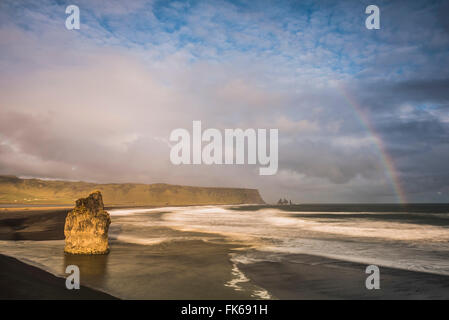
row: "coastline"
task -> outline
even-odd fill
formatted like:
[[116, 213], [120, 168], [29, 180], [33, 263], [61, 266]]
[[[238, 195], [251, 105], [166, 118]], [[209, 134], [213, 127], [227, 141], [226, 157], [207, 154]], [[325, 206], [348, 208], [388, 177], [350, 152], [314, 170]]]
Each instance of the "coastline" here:
[[[64, 221], [67, 210], [58, 209], [2, 213], [0, 217], [0, 238], [19, 254], [3, 255], [9, 250], [0, 253], [0, 299], [115, 299], [161, 299], [165, 300], [180, 299], [299, 299], [449, 299], [449, 276], [379, 266], [381, 283], [381, 290], [366, 290], [365, 285], [366, 277], [365, 264], [312, 255], [275, 253], [270, 254], [271, 259], [257, 260], [247, 264], [231, 256], [249, 253], [257, 258], [260, 253], [263, 259], [265, 254], [240, 244], [230, 243], [225, 237], [215, 234], [208, 234], [192, 231], [182, 231], [155, 225], [144, 229], [155, 237], [149, 246], [139, 238], [121, 240], [121, 227], [117, 228], [115, 236], [110, 237], [111, 254], [103, 257], [66, 257], [62, 254]], [[77, 264], [83, 271], [82, 290], [70, 291], [65, 288], [64, 279], [61, 275], [66, 264]], [[27, 263], [36, 257], [36, 248], [40, 253], [40, 259], [45, 259], [47, 265], [60, 266], [55, 269], [44, 270], [45, 263]], [[161, 213], [154, 213], [151, 221], [157, 222]], [[136, 269], [132, 261], [140, 260], [142, 267]], [[175, 241], [164, 241], [165, 237], [176, 239]], [[51, 264], [48, 258], [55, 259]], [[253, 295], [258, 292], [266, 293]]]
[[119, 299], [106, 293], [81, 285], [79, 290], [68, 290], [65, 286], [65, 278], [56, 277], [52, 274], [41, 269], [22, 262], [15, 258], [0, 254], [0, 300], [7, 300], [11, 299], [18, 300], [26, 300], [30, 299], [35, 300], [110, 300]]
[[[384, 299], [391, 300], [402, 299], [417, 300], [422, 299], [445, 300], [449, 299], [449, 277], [440, 275], [391, 268], [381, 267], [381, 290], [366, 290], [364, 283], [367, 276], [364, 272], [366, 265], [344, 261], [302, 254], [289, 255], [289, 260], [254, 262], [249, 264], [237, 263], [238, 268], [242, 273], [252, 284], [269, 292], [271, 299], [292, 300], [330, 300], [353, 299], [359, 300]], [[99, 300], [120, 299], [110, 294], [82, 285], [80, 290], [66, 290], [65, 285], [65, 279], [9, 256], [0, 254], [0, 299], [77, 300], [84, 300], [88, 299]], [[162, 300], [172, 300], [163, 296]]]
[[449, 276], [379, 266], [380, 272], [380, 290], [366, 290], [365, 282], [369, 274], [364, 273], [368, 264], [352, 262], [305, 254], [279, 254], [276, 259], [269, 261], [261, 261], [248, 264], [238, 263], [238, 266], [254, 284], [264, 288], [274, 296], [282, 300], [312, 300], [316, 299], [333, 300], [349, 299], [354, 300], [369, 300], [373, 299], [394, 300], [400, 299], [417, 300], [423, 299], [444, 300], [449, 300]]
[[[67, 255], [63, 253], [64, 239], [63, 231], [67, 210], [13, 212], [0, 214], [0, 239], [3, 243], [0, 256], [15, 257], [13, 262], [4, 257], [0, 267], [0, 271], [12, 270], [14, 265], [20, 266], [14, 272], [14, 277], [17, 281], [13, 284], [6, 282], [7, 276], [0, 280], [0, 284], [5, 292], [12, 291], [7, 298], [14, 299], [27, 299], [25, 292], [27, 287], [38, 292], [40, 286], [46, 287], [39, 279], [53, 281], [54, 292], [38, 298], [59, 299], [57, 292], [61, 289], [66, 291], [63, 276], [66, 265], [73, 264], [80, 266], [81, 276], [81, 284], [96, 292], [106, 292], [110, 295], [119, 299], [161, 299], [165, 300], [180, 299], [253, 299], [251, 295], [253, 291], [259, 289], [245, 283], [237, 285], [243, 288], [236, 291], [233, 282], [232, 264], [229, 259], [230, 253], [242, 246], [228, 243], [220, 237], [193, 232], [185, 232], [157, 226], [152, 227], [150, 232], [154, 235], [161, 235], [161, 242], [158, 237], [150, 246], [137, 239], [125, 239], [121, 241], [121, 227], [110, 231], [110, 243], [111, 251], [108, 255], [100, 256]], [[33, 279], [34, 273], [27, 270], [40, 270], [39, 278]], [[178, 238], [174, 241], [163, 241], [165, 236]], [[136, 267], [135, 260], [144, 258], [141, 262], [142, 267]], [[23, 275], [28, 281], [19, 281]], [[140, 280], [134, 283], [136, 275]], [[155, 212], [154, 217], [161, 215]], [[6, 296], [4, 292], [0, 297]]]

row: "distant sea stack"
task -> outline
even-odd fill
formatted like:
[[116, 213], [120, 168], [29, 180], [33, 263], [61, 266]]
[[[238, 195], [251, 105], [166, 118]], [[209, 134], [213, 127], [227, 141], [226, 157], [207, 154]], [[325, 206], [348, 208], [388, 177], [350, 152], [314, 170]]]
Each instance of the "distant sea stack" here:
[[66, 218], [64, 230], [65, 240], [65, 245], [64, 252], [71, 254], [106, 254], [109, 252], [108, 239], [108, 231], [111, 221], [108, 212], [104, 211], [104, 206], [101, 191], [95, 191], [86, 198], [77, 199], [75, 208], [69, 212]]
[[101, 184], [82, 182], [55, 180], [23, 179], [13, 176], [0, 176], [0, 204], [60, 204], [65, 205], [73, 203], [77, 199], [84, 197], [92, 190], [101, 190], [105, 206], [140, 206], [191, 205], [226, 205], [249, 204], [265, 204], [257, 189], [237, 188], [206, 187], [171, 185], [162, 183], [154, 184], [120, 183]]

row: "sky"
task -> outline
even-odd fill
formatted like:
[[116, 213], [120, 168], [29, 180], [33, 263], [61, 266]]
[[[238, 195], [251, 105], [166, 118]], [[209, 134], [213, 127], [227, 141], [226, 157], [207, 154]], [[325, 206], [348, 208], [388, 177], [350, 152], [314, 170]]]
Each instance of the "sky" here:
[[[74, 1], [4, 1], [0, 1], [0, 173], [27, 177], [104, 182], [166, 183], [188, 185], [257, 188], [268, 203], [283, 197], [302, 203], [325, 202], [449, 202], [449, 1], [316, 1]], [[170, 161], [170, 132], [177, 128], [191, 129], [193, 120], [200, 120], [204, 128], [275, 128], [279, 130], [279, 170], [275, 176], [259, 176], [259, 165], [173, 165]], [[367, 30], [365, 8], [372, 3], [380, 8], [380, 30]], [[65, 8], [73, 4], [80, 8], [80, 30], [67, 30]]]

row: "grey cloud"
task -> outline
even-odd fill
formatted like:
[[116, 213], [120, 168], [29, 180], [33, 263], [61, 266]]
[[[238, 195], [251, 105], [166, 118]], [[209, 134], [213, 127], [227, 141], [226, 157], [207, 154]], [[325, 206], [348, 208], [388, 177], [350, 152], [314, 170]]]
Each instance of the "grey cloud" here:
[[[377, 35], [369, 34], [363, 28], [363, 16], [351, 15], [364, 8], [358, 1], [323, 4], [308, 17], [295, 15], [296, 4], [287, 13], [285, 9], [267, 13], [260, 3], [256, 11], [251, 5], [240, 11], [235, 5], [227, 4], [221, 21], [216, 19], [217, 7], [206, 3], [190, 9], [185, 25], [172, 33], [163, 30], [157, 16], [150, 10], [152, 3], [129, 5], [114, 2], [105, 12], [100, 5], [93, 5], [86, 17], [86, 28], [75, 36], [60, 28], [61, 18], [42, 23], [46, 14], [30, 16], [32, 12], [24, 11], [31, 19], [29, 30], [17, 24], [4, 12], [12, 10], [1, 6], [0, 43], [5, 49], [0, 54], [0, 91], [0, 173], [106, 182], [158, 182], [259, 188], [267, 201], [276, 201], [281, 194], [302, 202], [380, 201], [391, 202], [396, 200], [375, 137], [335, 84], [343, 83], [362, 110], [394, 161], [398, 173], [412, 200], [442, 201], [437, 192], [447, 192], [448, 125], [449, 71], [444, 70], [448, 42], [438, 37], [443, 33], [444, 20], [431, 21], [437, 14], [434, 6], [424, 6], [419, 11], [414, 3], [401, 11], [398, 7], [409, 2], [381, 2], [385, 17], [382, 32]], [[166, 140], [171, 130], [182, 127], [190, 130], [192, 120], [201, 120], [205, 127], [226, 128], [256, 128], [275, 127], [280, 130], [280, 170], [277, 176], [259, 177], [255, 166], [172, 166], [168, 159], [169, 149]], [[123, 27], [124, 17], [138, 13], [143, 4], [146, 8], [144, 18], [153, 31], [138, 30], [132, 35], [133, 23]], [[111, 31], [100, 23], [105, 16], [116, 30]], [[182, 37], [198, 37], [201, 41], [183, 44]], [[410, 32], [411, 26], [419, 17], [422, 23], [415, 32]], [[235, 46], [254, 42], [244, 53]], [[330, 14], [329, 7], [350, 15]], [[235, 24], [238, 28], [229, 27], [222, 21]], [[54, 7], [43, 6], [50, 14]]]

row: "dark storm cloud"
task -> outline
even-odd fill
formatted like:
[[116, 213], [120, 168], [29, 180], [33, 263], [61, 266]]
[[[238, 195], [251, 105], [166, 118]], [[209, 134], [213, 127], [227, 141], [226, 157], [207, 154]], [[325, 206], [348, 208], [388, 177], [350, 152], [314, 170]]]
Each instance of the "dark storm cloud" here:
[[441, 79], [436, 78], [432, 79], [415, 79], [403, 81], [393, 81], [367, 82], [356, 85], [357, 90], [352, 89], [352, 93], [356, 95], [366, 108], [371, 108], [373, 112], [378, 111], [383, 111], [383, 109], [387, 109], [393, 112], [397, 108], [406, 103], [420, 104], [424, 103], [435, 104], [436, 106], [445, 108], [449, 103], [449, 78]]
[[403, 101], [418, 102], [425, 102], [446, 103], [446, 107], [449, 100], [449, 78], [444, 79], [415, 80], [413, 80], [403, 82], [393, 85], [390, 89], [390, 94], [395, 93], [402, 98]]

